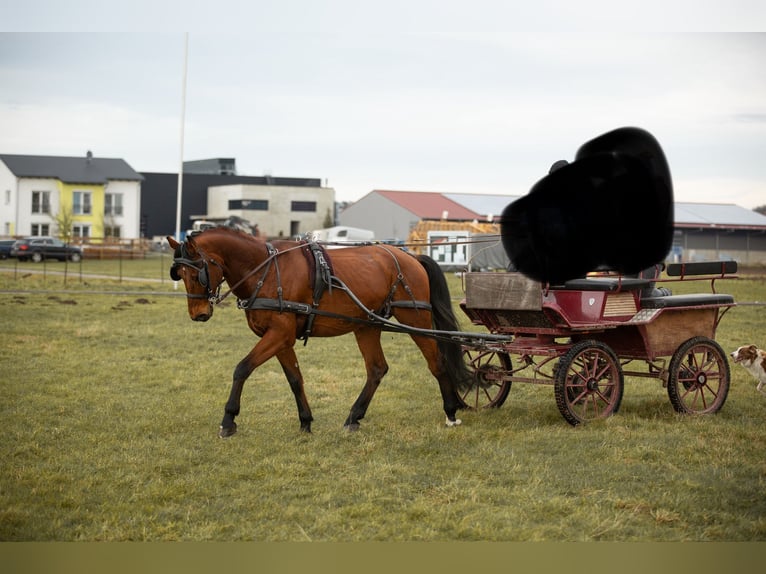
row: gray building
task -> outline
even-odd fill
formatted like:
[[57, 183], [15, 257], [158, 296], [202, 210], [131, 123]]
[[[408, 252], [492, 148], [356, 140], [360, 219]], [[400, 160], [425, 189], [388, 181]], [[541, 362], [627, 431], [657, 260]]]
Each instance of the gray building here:
[[[374, 190], [339, 213], [339, 224], [374, 230], [376, 239], [407, 239], [410, 230], [422, 220], [475, 221], [483, 222], [496, 220], [505, 207], [519, 197], [513, 196]], [[674, 206], [675, 234], [672, 248], [668, 256], [669, 261], [734, 260], [742, 264], [766, 264], [766, 217], [752, 210], [732, 204], [676, 202]]]
[[674, 211], [675, 227], [673, 246], [669, 259], [677, 261], [734, 260], [742, 264], [766, 264], [766, 216], [733, 204], [694, 203], [676, 202]]

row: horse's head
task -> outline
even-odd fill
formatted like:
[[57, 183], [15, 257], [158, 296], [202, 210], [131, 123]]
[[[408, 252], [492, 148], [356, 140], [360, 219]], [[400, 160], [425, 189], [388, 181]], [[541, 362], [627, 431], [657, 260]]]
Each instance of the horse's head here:
[[174, 260], [170, 270], [170, 276], [175, 281], [183, 281], [187, 294], [188, 311], [191, 319], [195, 321], [206, 321], [212, 317], [214, 304], [217, 300], [221, 285], [224, 279], [223, 270], [218, 262], [203, 253], [196, 244], [193, 238], [188, 238], [184, 243], [180, 243], [168, 235], [167, 239], [170, 247], [174, 249]]

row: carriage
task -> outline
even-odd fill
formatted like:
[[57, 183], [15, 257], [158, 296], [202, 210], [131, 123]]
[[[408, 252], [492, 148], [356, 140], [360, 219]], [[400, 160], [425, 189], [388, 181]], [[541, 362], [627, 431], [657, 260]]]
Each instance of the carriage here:
[[[491, 337], [477, 337], [464, 345], [464, 356], [475, 381], [472, 389], [461, 397], [472, 408], [500, 407], [505, 401], [514, 382], [553, 385], [557, 408], [565, 420], [574, 425], [609, 416], [619, 409], [623, 394], [625, 376], [659, 379], [666, 389], [673, 408], [680, 413], [703, 414], [719, 412], [726, 399], [730, 382], [730, 373], [726, 354], [715, 340], [715, 332], [723, 316], [735, 303], [733, 296], [716, 292], [715, 280], [735, 277], [737, 266], [735, 261], [671, 263], [661, 277], [662, 264], [633, 277], [606, 274], [570, 280], [558, 285], [544, 285], [519, 273], [465, 273], [465, 297], [460, 303], [461, 309], [474, 325], [486, 327]], [[657, 286], [690, 281], [709, 282], [707, 293], [673, 294], [671, 288]]]

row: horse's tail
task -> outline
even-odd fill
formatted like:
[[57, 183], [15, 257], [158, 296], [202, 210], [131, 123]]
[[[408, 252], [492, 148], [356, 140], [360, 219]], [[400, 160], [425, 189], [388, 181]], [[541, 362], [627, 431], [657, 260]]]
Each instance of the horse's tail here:
[[[430, 288], [430, 300], [432, 315], [432, 321], [434, 329], [440, 331], [460, 331], [459, 326], [453, 310], [449, 289], [443, 272], [436, 261], [426, 255], [415, 255], [417, 259], [427, 272]], [[471, 376], [464, 362], [462, 347], [458, 342], [444, 340], [438, 337], [437, 344], [441, 362], [452, 384], [456, 391], [467, 390], [471, 385]]]

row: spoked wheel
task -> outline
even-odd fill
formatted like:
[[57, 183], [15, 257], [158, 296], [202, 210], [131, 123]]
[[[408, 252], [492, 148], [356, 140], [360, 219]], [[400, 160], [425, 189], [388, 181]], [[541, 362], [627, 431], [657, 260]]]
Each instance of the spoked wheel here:
[[557, 406], [566, 421], [575, 426], [579, 424], [607, 417], [618, 411], [622, 399], [624, 383], [622, 370], [617, 357], [610, 347], [600, 341], [587, 340], [576, 343], [560, 360], [556, 368], [554, 387]]
[[472, 409], [499, 407], [503, 404], [509, 393], [511, 386], [510, 373], [512, 366], [511, 359], [507, 353], [488, 351], [478, 351], [467, 349], [464, 352], [464, 358], [467, 367], [473, 378], [473, 383], [470, 389], [460, 394], [459, 398], [462, 402], [464, 407]]
[[697, 414], [706, 414], [718, 412], [725, 403], [728, 393], [730, 381], [730, 369], [725, 353], [715, 341], [705, 337], [695, 337], [682, 344], [676, 351], [671, 359], [669, 368], [668, 389], [669, 398], [675, 410], [680, 413]]

